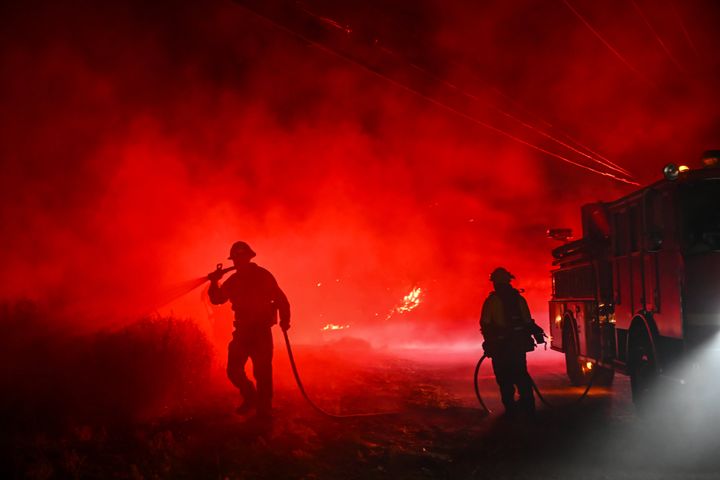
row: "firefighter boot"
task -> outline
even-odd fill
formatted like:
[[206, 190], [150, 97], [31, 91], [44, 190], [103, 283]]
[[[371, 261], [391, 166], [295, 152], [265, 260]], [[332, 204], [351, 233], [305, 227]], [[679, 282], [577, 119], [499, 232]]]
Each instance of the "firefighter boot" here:
[[531, 393], [529, 397], [522, 397], [518, 400], [517, 404], [518, 410], [523, 416], [530, 418], [534, 417], [536, 411], [535, 404], [535, 400]]
[[524, 415], [529, 417], [533, 417], [536, 411], [534, 394], [532, 388], [532, 381], [528, 375], [524, 375], [518, 383], [518, 389], [519, 399], [517, 403], [518, 410]]
[[253, 388], [246, 388], [241, 391], [241, 395], [243, 399], [242, 403], [236, 408], [235, 412], [240, 415], [243, 415], [248, 413], [256, 407], [257, 403], [257, 395], [255, 390], [253, 386]]

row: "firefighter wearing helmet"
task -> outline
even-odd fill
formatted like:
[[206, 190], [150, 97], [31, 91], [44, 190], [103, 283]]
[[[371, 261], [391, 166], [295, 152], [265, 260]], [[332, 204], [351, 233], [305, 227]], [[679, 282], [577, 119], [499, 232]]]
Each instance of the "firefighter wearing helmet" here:
[[[220, 286], [219, 281], [224, 273], [220, 270], [207, 276], [211, 282], [208, 293], [212, 303], [218, 305], [230, 301], [235, 316], [233, 336], [228, 348], [227, 376], [240, 393], [243, 401], [236, 411], [240, 415], [256, 409], [257, 417], [263, 420], [271, 419], [273, 341], [271, 328], [277, 321], [278, 311], [280, 318], [280, 325], [283, 330], [290, 329], [290, 309], [288, 300], [271, 273], [250, 260], [257, 255], [246, 242], [239, 241], [233, 244], [230, 251], [229, 259], [233, 261], [236, 271]], [[252, 359], [253, 371], [257, 386], [250, 381], [244, 371], [248, 359]]]
[[[491, 358], [494, 372], [499, 388], [506, 415], [511, 416], [521, 413], [532, 415], [535, 410], [535, 401], [532, 388], [532, 381], [527, 370], [526, 353], [535, 349], [535, 342], [544, 344], [544, 331], [532, 320], [526, 299], [510, 283], [515, 277], [502, 266], [494, 270], [490, 276], [494, 289], [483, 304], [480, 322], [481, 331], [484, 338], [483, 346], [486, 356]], [[520, 400], [515, 400], [516, 389]]]

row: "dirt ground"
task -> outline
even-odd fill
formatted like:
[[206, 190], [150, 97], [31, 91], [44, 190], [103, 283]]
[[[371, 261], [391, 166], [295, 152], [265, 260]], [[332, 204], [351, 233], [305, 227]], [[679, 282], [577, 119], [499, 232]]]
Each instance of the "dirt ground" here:
[[[479, 409], [472, 387], [472, 375], [477, 357], [471, 352], [441, 358], [432, 351], [377, 353], [361, 345], [348, 344], [331, 347], [296, 347], [296, 357], [309, 395], [324, 408], [335, 413], [374, 412], [398, 412], [388, 415], [337, 420], [322, 416], [308, 406], [293, 383], [284, 351], [276, 351], [275, 419], [270, 425], [233, 414], [238, 398], [223, 382], [207, 395], [206, 402], [180, 418], [176, 416], [128, 425], [68, 425], [63, 431], [17, 436], [9, 440], [8, 478], [182, 478], [417, 479], [558, 479], [565, 478], [610, 479], [720, 478], [720, 461], [704, 441], [655, 429], [656, 421], [637, 417], [630, 401], [628, 379], [617, 375], [613, 388], [595, 388], [581, 405], [553, 409], [540, 405], [535, 419], [508, 421], [503, 418], [489, 364], [482, 367], [480, 384], [492, 412], [488, 417]], [[582, 389], [569, 386], [563, 372], [562, 356], [553, 352], [539, 352], [530, 355], [531, 373], [550, 401], [568, 404]], [[691, 443], [695, 440], [699, 443], [678, 456], [678, 442]]]

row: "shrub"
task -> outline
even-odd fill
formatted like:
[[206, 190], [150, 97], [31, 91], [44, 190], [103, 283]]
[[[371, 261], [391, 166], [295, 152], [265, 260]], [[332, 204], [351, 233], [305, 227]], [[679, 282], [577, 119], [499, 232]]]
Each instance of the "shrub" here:
[[62, 328], [62, 320], [28, 302], [0, 306], [0, 326], [4, 333], [0, 338], [0, 386], [4, 393], [0, 401], [2, 419], [24, 430], [37, 428], [41, 430], [59, 422], [87, 421], [111, 423], [181, 412], [201, 397], [208, 386], [212, 359], [212, 348], [206, 337], [192, 321], [173, 318], [145, 318], [114, 331], [73, 334]]

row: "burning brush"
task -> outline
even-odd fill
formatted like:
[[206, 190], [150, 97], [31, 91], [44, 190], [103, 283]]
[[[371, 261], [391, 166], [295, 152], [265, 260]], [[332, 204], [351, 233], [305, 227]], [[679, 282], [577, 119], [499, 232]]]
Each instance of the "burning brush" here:
[[396, 314], [402, 314], [407, 313], [417, 308], [421, 303], [424, 291], [419, 287], [414, 287], [409, 293], [404, 296], [402, 301], [389, 312], [386, 318], [387, 321]]

